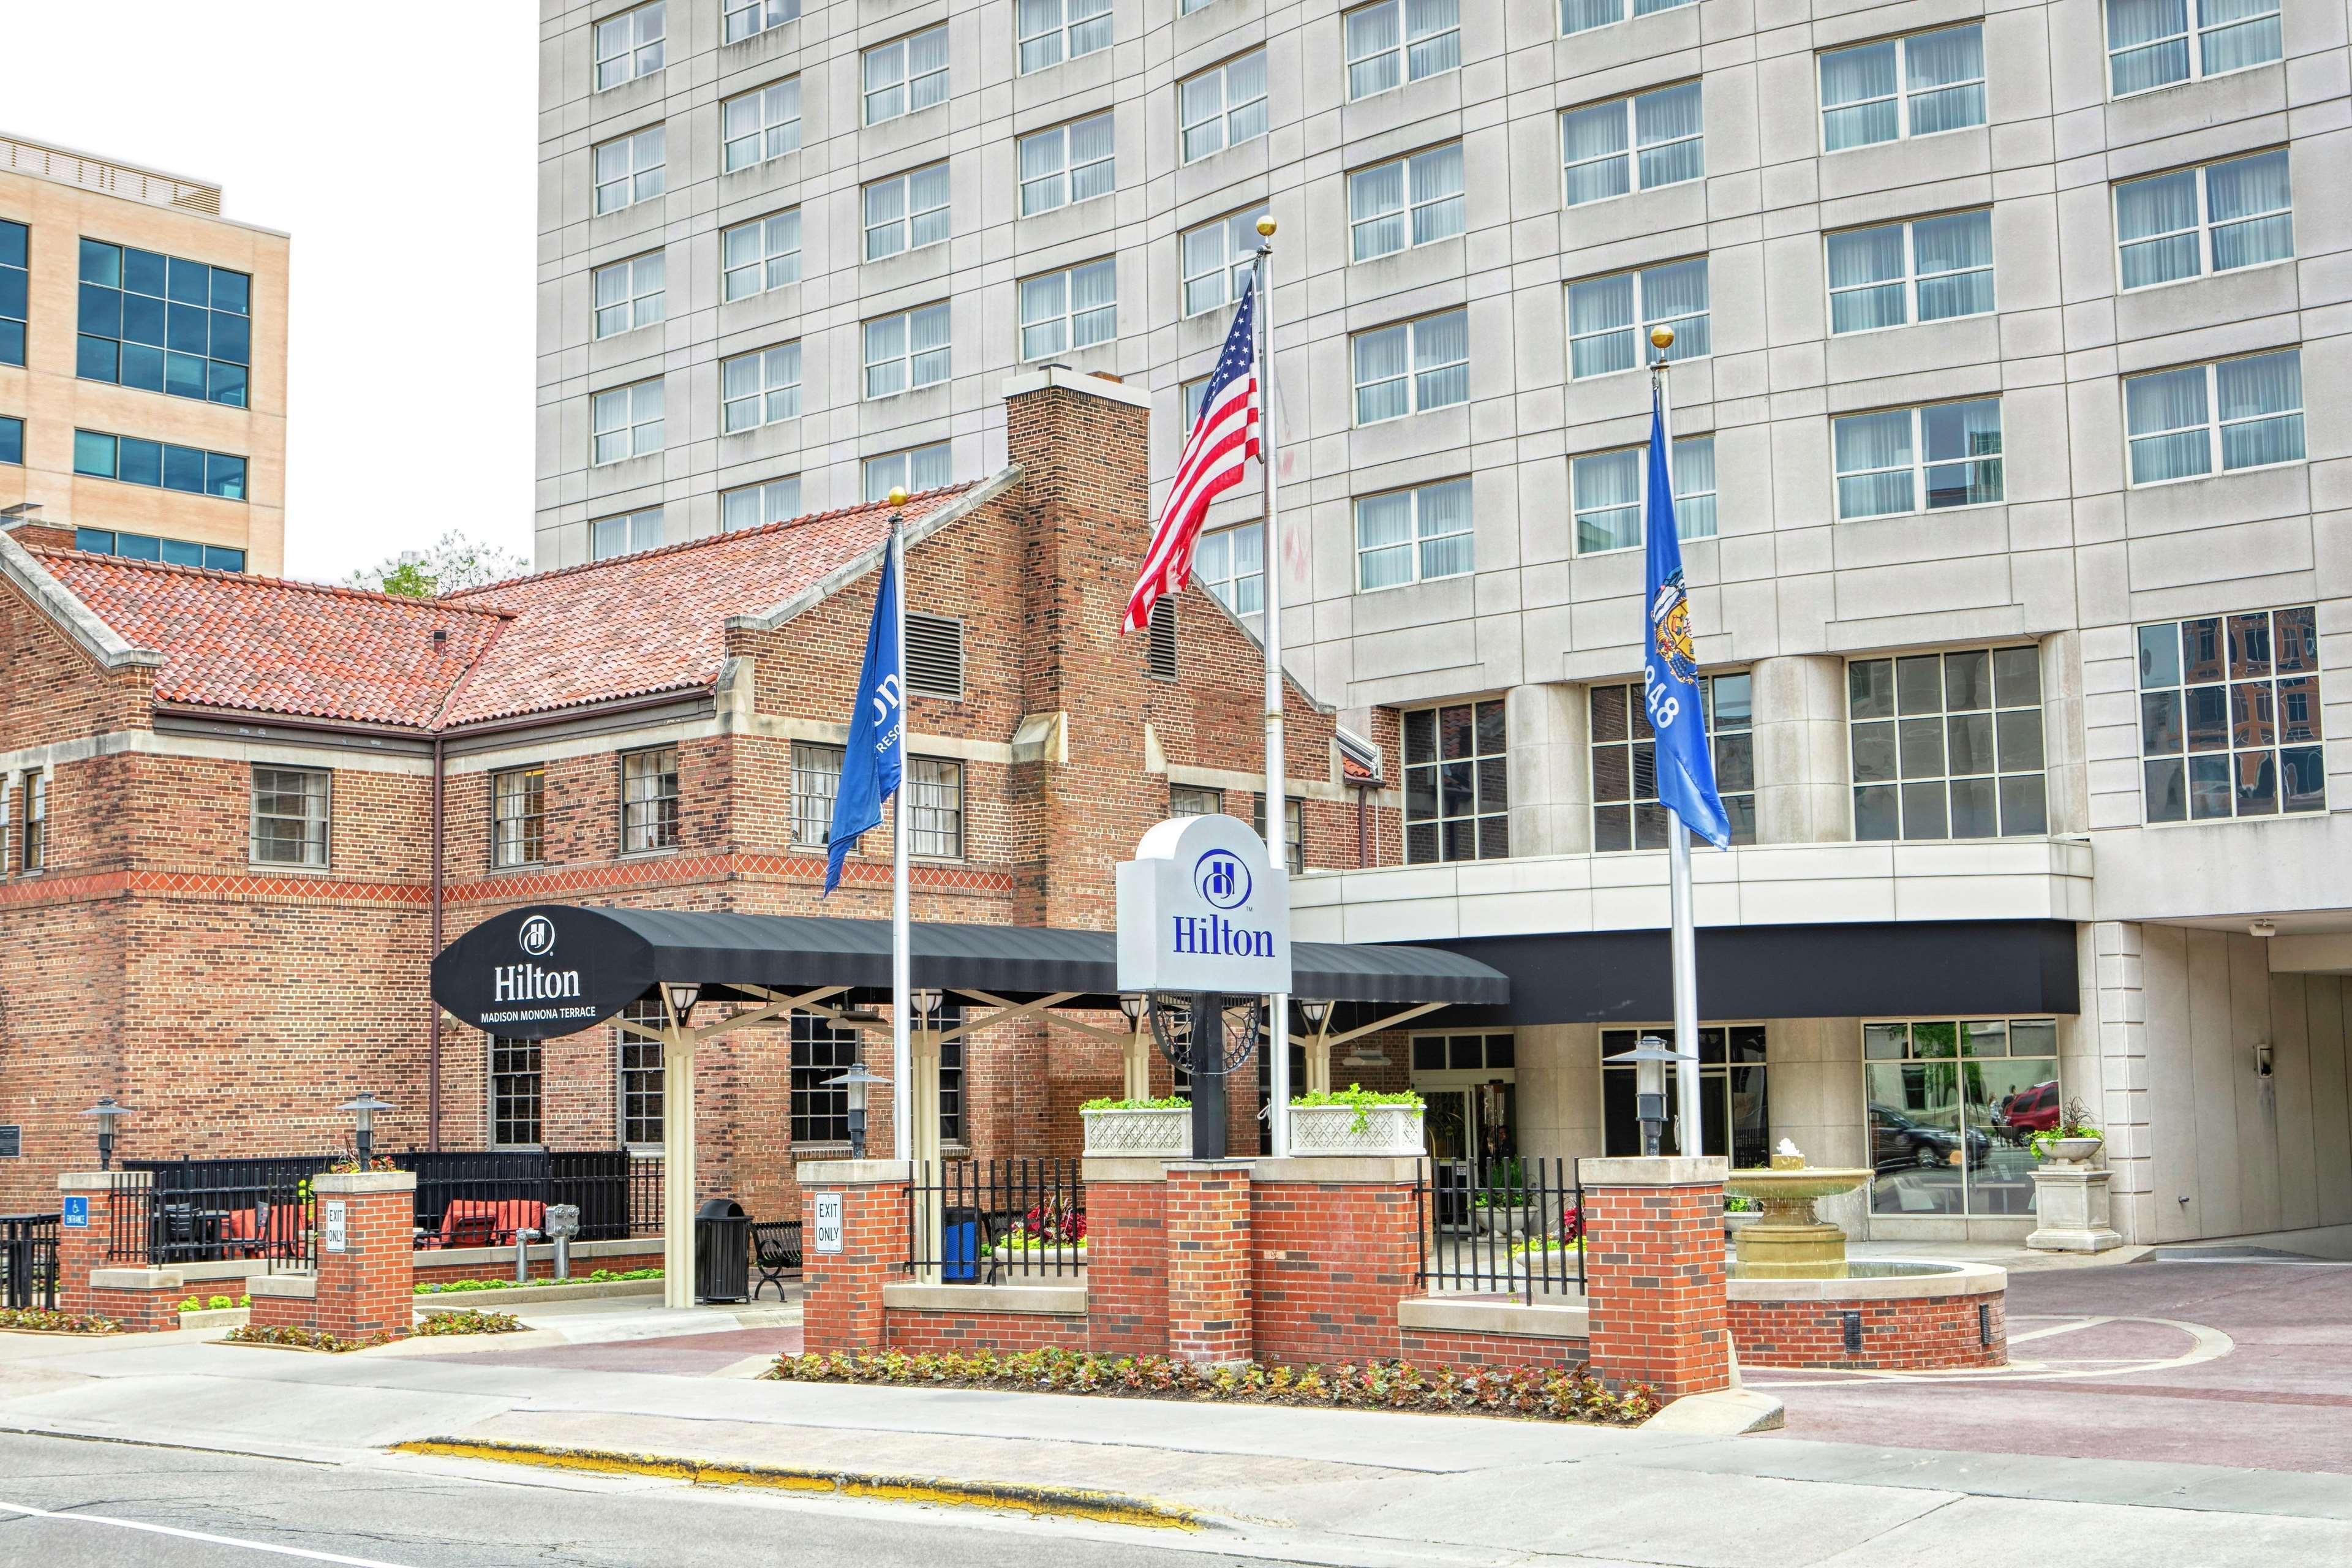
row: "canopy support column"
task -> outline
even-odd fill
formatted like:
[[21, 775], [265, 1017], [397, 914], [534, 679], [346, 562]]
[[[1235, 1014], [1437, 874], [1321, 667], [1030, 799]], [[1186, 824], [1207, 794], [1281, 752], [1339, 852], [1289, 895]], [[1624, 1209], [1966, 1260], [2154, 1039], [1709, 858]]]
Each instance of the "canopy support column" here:
[[943, 1201], [940, 1187], [943, 1178], [940, 1113], [941, 1034], [937, 1012], [915, 1015], [909, 1042], [910, 1082], [908, 1086], [910, 1153], [918, 1189], [925, 1190], [919, 1215], [920, 1233], [915, 1239], [917, 1258], [926, 1261], [919, 1277], [927, 1283], [939, 1283]]
[[694, 1040], [674, 1016], [667, 1016], [663, 1028], [664, 1264], [663, 1300], [666, 1308], [685, 1309], [695, 1304], [694, 1209], [695, 1205]]

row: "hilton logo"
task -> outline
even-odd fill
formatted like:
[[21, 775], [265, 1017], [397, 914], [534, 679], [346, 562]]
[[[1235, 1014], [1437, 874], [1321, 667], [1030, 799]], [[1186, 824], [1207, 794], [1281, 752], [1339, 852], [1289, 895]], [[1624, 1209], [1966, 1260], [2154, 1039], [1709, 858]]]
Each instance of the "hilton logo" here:
[[543, 916], [534, 916], [523, 922], [519, 931], [518, 942], [523, 952], [533, 957], [543, 957], [551, 952], [555, 944], [556, 935], [551, 921]]
[[1247, 867], [1234, 852], [1220, 847], [1205, 852], [1195, 864], [1195, 888], [1203, 900], [1218, 910], [1232, 910], [1247, 901], [1254, 888]]

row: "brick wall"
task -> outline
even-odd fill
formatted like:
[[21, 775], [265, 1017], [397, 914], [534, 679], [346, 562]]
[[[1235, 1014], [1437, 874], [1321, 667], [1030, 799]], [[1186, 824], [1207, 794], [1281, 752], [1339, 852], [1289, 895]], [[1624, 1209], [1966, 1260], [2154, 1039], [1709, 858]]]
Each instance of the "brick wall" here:
[[139, 1289], [98, 1289], [90, 1292], [89, 1306], [72, 1310], [87, 1310], [117, 1321], [125, 1331], [141, 1332], [171, 1331], [178, 1328], [178, 1303], [191, 1292], [182, 1286], [159, 1286]]
[[1613, 1385], [1646, 1382], [1668, 1398], [1728, 1386], [1730, 1367], [1722, 1214], [1722, 1160], [1591, 1160], [1585, 1164], [1586, 1270], [1591, 1358], [1598, 1373]]
[[1090, 1349], [1106, 1355], [1163, 1355], [1169, 1352], [1169, 1289], [1166, 1187], [1161, 1181], [1089, 1181], [1087, 1186], [1087, 1299]]
[[1425, 1369], [1450, 1365], [1460, 1371], [1508, 1369], [1531, 1366], [1572, 1370], [1590, 1360], [1589, 1342], [1585, 1339], [1479, 1333], [1437, 1329], [1408, 1329], [1402, 1331], [1400, 1355], [1407, 1362]]
[[1395, 1358], [1400, 1352], [1396, 1304], [1418, 1291], [1419, 1240], [1412, 1184], [1317, 1183], [1260, 1179], [1251, 1186], [1252, 1310], [1257, 1358], [1269, 1363], [1303, 1364]]
[[1254, 1306], [1252, 1296], [1251, 1174], [1246, 1163], [1170, 1163], [1165, 1181], [1165, 1225], [1168, 1242], [1168, 1334], [1170, 1353], [1181, 1360], [1212, 1363], [1244, 1362], [1254, 1358]]
[[[819, 1162], [801, 1168], [804, 1287], [803, 1346], [810, 1352], [875, 1350], [887, 1342], [882, 1293], [884, 1285], [904, 1279], [908, 1254], [908, 1177], [896, 1162]], [[818, 1251], [814, 1197], [818, 1192], [839, 1193], [843, 1200], [843, 1250], [835, 1255]]]
[[[1732, 1301], [1729, 1324], [1743, 1366], [1915, 1371], [1999, 1366], [2006, 1363], [2005, 1291], [1989, 1295], [1845, 1301]], [[1844, 1340], [1845, 1313], [1862, 1314], [1861, 1351], [1849, 1353]], [[1978, 1311], [1980, 1303], [1990, 1305], [1990, 1343], [1986, 1343]]]
[[[405, 1335], [413, 1324], [415, 1305], [413, 1239], [415, 1178], [404, 1173], [319, 1176], [312, 1182], [320, 1228], [316, 1295], [310, 1303], [313, 1327], [343, 1339], [362, 1339], [383, 1333]], [[345, 1205], [345, 1250], [330, 1249], [327, 1216], [331, 1204]]]
[[1010, 1352], [1058, 1348], [1080, 1352], [1089, 1348], [1086, 1316], [992, 1311], [961, 1311], [892, 1307], [886, 1313], [888, 1348], [911, 1353], [967, 1353], [982, 1350]]

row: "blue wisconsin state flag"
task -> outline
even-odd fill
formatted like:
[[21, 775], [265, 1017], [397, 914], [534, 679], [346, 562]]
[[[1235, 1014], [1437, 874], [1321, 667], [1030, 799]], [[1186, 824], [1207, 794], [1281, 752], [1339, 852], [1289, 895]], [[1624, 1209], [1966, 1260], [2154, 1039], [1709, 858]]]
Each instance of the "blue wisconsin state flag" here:
[[1658, 800], [1678, 816], [1689, 831], [1720, 848], [1729, 847], [1729, 826], [1717, 789], [1697, 681], [1698, 674], [1686, 597], [1661, 409], [1655, 390], [1647, 462], [1645, 581], [1649, 633], [1644, 656], [1645, 708], [1654, 732]]
[[828, 844], [828, 861], [824, 891], [828, 896], [840, 879], [844, 859], [860, 836], [881, 824], [883, 800], [900, 790], [904, 764], [903, 663], [898, 631], [898, 585], [890, 552], [886, 552], [844, 758]]

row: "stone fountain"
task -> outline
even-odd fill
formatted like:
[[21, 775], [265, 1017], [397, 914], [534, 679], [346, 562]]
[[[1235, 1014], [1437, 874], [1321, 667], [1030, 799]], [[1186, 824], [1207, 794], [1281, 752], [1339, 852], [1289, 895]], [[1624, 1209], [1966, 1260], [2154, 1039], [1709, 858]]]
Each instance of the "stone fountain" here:
[[1847, 1278], [1846, 1236], [1838, 1226], [1819, 1220], [1813, 1206], [1818, 1199], [1853, 1191], [1872, 1178], [1868, 1169], [1811, 1168], [1792, 1142], [1783, 1138], [1769, 1169], [1733, 1170], [1725, 1183], [1727, 1194], [1756, 1199], [1762, 1206], [1761, 1217], [1736, 1232], [1737, 1277], [1748, 1279]]

